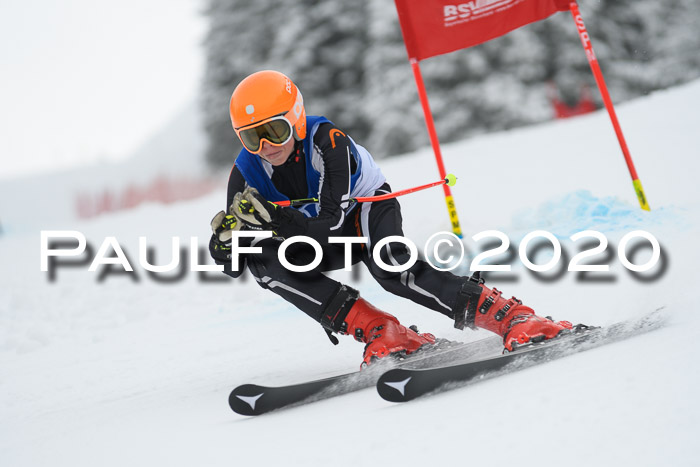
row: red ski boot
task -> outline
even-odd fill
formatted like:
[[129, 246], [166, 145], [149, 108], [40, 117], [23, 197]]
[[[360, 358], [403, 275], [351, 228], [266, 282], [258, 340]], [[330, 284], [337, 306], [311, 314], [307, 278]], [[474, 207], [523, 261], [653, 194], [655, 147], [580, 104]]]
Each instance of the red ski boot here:
[[511, 351], [523, 344], [551, 339], [568, 332], [573, 328], [572, 323], [565, 321], [553, 321], [550, 317], [544, 318], [537, 316], [532, 308], [522, 305], [521, 301], [514, 297], [507, 299], [503, 298], [501, 292], [495, 288], [491, 289], [485, 286], [476, 276], [477, 281], [470, 279], [463, 288], [461, 294], [467, 300], [464, 316], [456, 318], [455, 327], [463, 328], [465, 324], [471, 327], [486, 329], [503, 337], [505, 350]]
[[367, 344], [364, 350], [362, 369], [376, 360], [392, 354], [402, 353], [411, 354], [425, 345], [431, 345], [435, 343], [435, 336], [428, 333], [420, 334], [400, 324], [397, 318], [373, 306], [362, 298], [358, 298], [351, 307], [344, 321], [348, 327], [342, 333], [353, 335], [357, 340]]

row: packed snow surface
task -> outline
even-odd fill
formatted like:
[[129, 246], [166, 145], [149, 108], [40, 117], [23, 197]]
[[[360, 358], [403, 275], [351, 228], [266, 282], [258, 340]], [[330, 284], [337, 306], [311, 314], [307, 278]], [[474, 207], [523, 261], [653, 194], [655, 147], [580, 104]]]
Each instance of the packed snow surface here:
[[[697, 342], [698, 237], [700, 226], [696, 178], [700, 170], [700, 136], [694, 102], [700, 102], [700, 81], [622, 105], [618, 113], [652, 209], [641, 211], [606, 112], [477, 138], [443, 147], [446, 167], [460, 178], [453, 190], [469, 253], [460, 269], [463, 273], [482, 244], [470, 237], [485, 230], [505, 232], [516, 253], [509, 261], [505, 254], [492, 260], [512, 263], [512, 272], [492, 274], [490, 283], [547, 316], [598, 325], [634, 318], [663, 306], [668, 323], [660, 330], [522, 371], [399, 405], [381, 400], [373, 388], [256, 418], [237, 416], [226, 406], [229, 391], [239, 383], [286, 384], [357, 369], [363, 347], [347, 336], [334, 348], [320, 327], [301, 312], [256, 285], [250, 277], [235, 281], [211, 272], [221, 282], [204, 281], [187, 267], [182, 277], [164, 282], [176, 273], [149, 275], [139, 263], [139, 236], [145, 236], [156, 253], [155, 264], [168, 263], [173, 236], [188, 253], [192, 236], [203, 249], [209, 238], [209, 220], [225, 203], [225, 187], [201, 199], [168, 205], [151, 204], [87, 221], [46, 213], [35, 203], [24, 210], [25, 223], [15, 215], [0, 239], [0, 460], [6, 466], [243, 465], [697, 465], [695, 447], [700, 419], [695, 395], [700, 381]], [[518, 245], [529, 232], [545, 229], [562, 244], [564, 266], [581, 248], [570, 236], [588, 229], [600, 231], [609, 241], [609, 254], [598, 254], [589, 261], [610, 265], [610, 271], [583, 275], [556, 269], [537, 275], [525, 268], [517, 256]], [[82, 231], [95, 254], [105, 238], [114, 236], [136, 271], [122, 274], [87, 271], [92, 258], [82, 256], [74, 267], [58, 267], [53, 281], [40, 268], [40, 229]], [[354, 274], [335, 272], [332, 276], [359, 288], [365, 298], [409, 323], [446, 338], [469, 341], [487, 336], [486, 331], [456, 331], [449, 319], [383, 291], [364, 270]], [[405, 235], [420, 246], [435, 232], [450, 229], [440, 188], [402, 197]], [[394, 190], [429, 182], [438, 177], [429, 148], [379, 162]], [[627, 233], [639, 230], [650, 232], [662, 246], [659, 264], [650, 271], [635, 275], [622, 266], [616, 247]], [[37, 199], [37, 184], [13, 184], [14, 214], [26, 199]], [[67, 185], [53, 190], [49, 180], [38, 193], [48, 199], [74, 196]], [[629, 254], [631, 262], [641, 265], [651, 257], [650, 247]], [[545, 264], [549, 249], [532, 260]]]

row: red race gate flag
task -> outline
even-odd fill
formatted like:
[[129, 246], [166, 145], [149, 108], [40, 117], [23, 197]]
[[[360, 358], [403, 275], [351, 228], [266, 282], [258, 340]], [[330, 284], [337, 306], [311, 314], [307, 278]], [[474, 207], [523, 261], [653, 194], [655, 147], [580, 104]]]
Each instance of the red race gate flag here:
[[473, 46], [503, 35], [522, 26], [545, 18], [559, 11], [568, 11], [570, 0], [473, 0], [469, 1], [451, 0], [395, 0], [401, 27], [409, 58], [419, 60]]
[[[395, 0], [402, 32], [416, 82], [430, 140], [434, 151], [440, 177], [444, 178], [446, 174], [439, 143], [418, 62], [423, 59], [476, 45], [502, 35], [514, 29], [547, 17], [558, 11], [569, 9], [569, 0], [473, 0], [460, 3], [456, 0]], [[461, 238], [462, 233], [456, 207], [449, 186], [443, 185], [444, 193], [450, 219], [454, 233]]]
[[[575, 0], [473, 0], [456, 3], [461, 0], [395, 0], [402, 32], [416, 82], [429, 136], [435, 155], [441, 179], [446, 175], [438, 140], [418, 62], [427, 58], [480, 44], [523, 26], [546, 18], [556, 12], [570, 10], [575, 22], [591, 68], [609, 114], [627, 164], [641, 208], [645, 210], [651, 210], [648, 203], [632, 160], [599, 66], [591, 45], [589, 36]], [[445, 196], [454, 232], [461, 237], [461, 230], [454, 202], [448, 186], [443, 185]]]

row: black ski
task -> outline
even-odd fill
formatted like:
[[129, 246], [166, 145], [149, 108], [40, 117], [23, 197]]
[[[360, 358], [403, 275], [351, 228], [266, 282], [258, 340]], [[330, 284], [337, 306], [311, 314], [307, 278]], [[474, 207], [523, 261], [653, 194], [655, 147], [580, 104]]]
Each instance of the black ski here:
[[521, 369], [637, 335], [660, 327], [663, 323], [663, 315], [659, 309], [639, 319], [622, 322], [607, 327], [582, 329], [562, 337], [540, 343], [525, 345], [513, 352], [478, 360], [471, 359], [445, 365], [419, 369], [401, 368], [392, 369], [384, 373], [377, 382], [377, 391], [383, 399], [393, 402], [405, 402], [441, 389], [445, 390], [464, 385], [472, 381], [481, 380], [489, 376], [495, 376]]
[[229, 398], [229, 405], [234, 412], [243, 415], [259, 415], [282, 408], [337, 396], [373, 386], [381, 375], [389, 368], [405, 367], [418, 368], [438, 365], [457, 359], [463, 359], [467, 356], [481, 358], [499, 351], [502, 347], [502, 340], [495, 336], [469, 343], [459, 343], [444, 341], [439, 342], [437, 348], [419, 351], [403, 360], [383, 359], [363, 370], [326, 378], [285, 386], [272, 387], [253, 384], [240, 385], [231, 392]]

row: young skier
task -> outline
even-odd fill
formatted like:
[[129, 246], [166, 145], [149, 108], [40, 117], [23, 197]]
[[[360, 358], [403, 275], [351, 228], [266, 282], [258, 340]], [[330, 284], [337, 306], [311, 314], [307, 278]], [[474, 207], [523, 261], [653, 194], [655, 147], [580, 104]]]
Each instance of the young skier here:
[[[519, 344], [553, 338], [573, 328], [570, 322], [540, 317], [514, 297], [506, 300], [496, 288], [489, 288], [477, 277], [467, 278], [436, 270], [420, 259], [404, 272], [389, 272], [379, 267], [373, 256], [373, 245], [387, 236], [403, 236], [399, 202], [395, 198], [371, 203], [351, 203], [350, 198], [388, 193], [392, 191], [369, 152], [326, 118], [306, 115], [301, 93], [292, 81], [282, 73], [267, 70], [251, 74], [235, 88], [230, 101], [230, 114], [234, 130], [244, 147], [235, 162], [228, 181], [227, 212], [220, 211], [211, 222], [213, 233], [210, 243], [210, 252], [216, 263], [224, 265], [224, 272], [235, 278], [247, 267], [260, 286], [277, 294], [320, 323], [335, 344], [338, 340], [332, 334], [351, 335], [365, 344], [363, 366], [393, 353], [411, 353], [435, 343], [435, 336], [402, 326], [396, 317], [377, 308], [362, 298], [357, 290], [329, 278], [321, 272], [343, 268], [345, 245], [329, 242], [329, 237], [367, 237], [367, 244], [353, 246], [353, 263], [363, 261], [374, 278], [385, 290], [453, 318], [455, 327], [483, 328], [502, 336], [505, 348], [511, 350]], [[299, 235], [311, 237], [323, 247], [323, 262], [310, 272], [293, 272], [284, 267], [277, 256], [282, 240]], [[246, 229], [272, 231], [274, 236], [256, 241], [254, 245], [262, 248], [262, 253], [240, 255], [237, 271], [231, 265], [231, 232]], [[379, 252], [383, 264], [404, 265], [411, 255], [403, 243], [391, 242]], [[315, 251], [306, 243], [292, 243], [284, 255], [292, 265], [307, 265], [315, 258]], [[272, 202], [310, 198], [319, 200], [299, 207], [280, 207]]]

